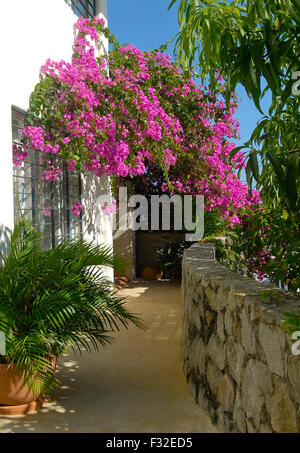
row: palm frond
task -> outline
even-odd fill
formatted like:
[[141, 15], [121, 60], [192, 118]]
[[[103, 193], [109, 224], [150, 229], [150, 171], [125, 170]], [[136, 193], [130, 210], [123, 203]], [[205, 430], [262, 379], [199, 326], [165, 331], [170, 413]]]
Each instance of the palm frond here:
[[130, 324], [143, 327], [138, 316], [128, 311], [124, 300], [116, 295], [111, 288], [111, 283], [104, 276], [103, 267], [111, 267], [123, 270], [122, 263], [119, 257], [114, 256], [110, 248], [81, 240], [64, 241], [52, 250], [42, 250], [42, 238], [27, 219], [22, 219], [16, 224], [12, 234], [10, 250], [4, 258], [0, 271], [0, 330], [5, 333], [7, 340], [7, 353], [4, 358], [7, 363], [12, 363], [24, 376], [29, 385], [37, 394], [41, 392], [45, 394], [54, 389], [57, 385], [49, 359], [51, 355], [60, 356], [70, 348], [80, 354], [84, 348], [89, 352], [111, 342], [111, 333], [119, 330], [121, 326], [128, 328]]

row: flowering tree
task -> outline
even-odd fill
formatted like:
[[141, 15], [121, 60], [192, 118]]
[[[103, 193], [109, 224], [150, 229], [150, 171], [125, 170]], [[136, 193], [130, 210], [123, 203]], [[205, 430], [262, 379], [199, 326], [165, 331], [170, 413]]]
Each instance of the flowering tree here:
[[[242, 157], [238, 152], [232, 164], [229, 158], [234, 146], [230, 139], [237, 137], [239, 124], [233, 117], [237, 106], [237, 98], [233, 93], [229, 108], [224, 104], [222, 78], [216, 73], [217, 81], [213, 93], [202, 86], [198, 87], [192, 78], [186, 80], [179, 68], [170, 61], [170, 57], [158, 51], [142, 52], [131, 45], [120, 47], [101, 19], [87, 19], [79, 18], [75, 25], [76, 33], [72, 63], [47, 60], [41, 70], [40, 81], [31, 96], [26, 125], [23, 129], [24, 146], [14, 148], [14, 162], [19, 165], [26, 157], [28, 147], [43, 152], [43, 178], [47, 181], [53, 181], [58, 178], [62, 170], [53, 163], [57, 154], [67, 163], [68, 172], [78, 171], [91, 172], [100, 177], [105, 174], [125, 177], [147, 174], [147, 166], [157, 166], [162, 174], [161, 189], [191, 194], [197, 193], [205, 196], [206, 209], [218, 209], [223, 218], [231, 224], [237, 223], [242, 209], [259, 202], [259, 195], [255, 192], [250, 196], [246, 186], [241, 183], [234, 171], [242, 166]], [[109, 56], [96, 56], [95, 47], [101, 33], [110, 38], [114, 46]], [[73, 208], [73, 213], [78, 216], [82, 208], [78, 201]]]

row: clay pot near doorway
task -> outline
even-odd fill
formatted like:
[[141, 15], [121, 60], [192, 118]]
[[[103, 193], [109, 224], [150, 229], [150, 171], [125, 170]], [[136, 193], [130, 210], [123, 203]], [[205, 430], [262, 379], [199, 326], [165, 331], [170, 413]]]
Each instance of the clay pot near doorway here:
[[[29, 413], [41, 407], [44, 401], [43, 395], [38, 395], [38, 387], [35, 394], [30, 388], [25, 379], [24, 373], [20, 373], [16, 367], [12, 364], [0, 364], [0, 415], [15, 415]], [[54, 373], [56, 368], [56, 357], [54, 355], [49, 359]]]
[[[123, 298], [114, 293], [111, 283], [102, 271], [103, 267], [117, 268], [122, 272], [124, 266], [119, 258], [114, 255], [109, 247], [80, 239], [64, 240], [51, 249], [45, 249], [44, 237], [32, 224], [28, 218], [21, 216], [11, 233], [9, 246], [0, 263], [0, 279], [1, 283], [0, 310], [0, 414], [27, 413], [41, 406], [43, 399], [59, 386], [54, 374], [56, 360], [52, 356], [61, 357], [71, 349], [81, 354], [83, 349], [90, 351], [110, 342], [111, 336], [106, 333], [117, 332], [121, 326], [128, 327], [131, 323], [142, 328], [142, 322], [124, 306]], [[34, 389], [34, 395], [29, 389]]]

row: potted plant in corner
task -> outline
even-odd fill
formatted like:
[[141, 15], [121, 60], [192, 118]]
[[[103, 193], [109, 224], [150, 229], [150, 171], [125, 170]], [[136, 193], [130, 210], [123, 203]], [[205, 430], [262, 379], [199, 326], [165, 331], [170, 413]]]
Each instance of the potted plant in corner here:
[[35, 230], [29, 220], [21, 219], [15, 226], [11, 236], [10, 250], [3, 256], [0, 268], [0, 331], [5, 339], [5, 354], [0, 355], [0, 414], [27, 413], [38, 408], [43, 403], [44, 399], [58, 384], [55, 374], [56, 360], [70, 348], [80, 350], [84, 347], [88, 352], [110, 342], [111, 338], [108, 334], [119, 329], [120, 324], [128, 328], [129, 322], [141, 327], [139, 319], [128, 311], [122, 299], [115, 294], [111, 285], [103, 276], [103, 265], [120, 269], [120, 261], [114, 256], [109, 248], [78, 240], [64, 241], [51, 250], [43, 250], [41, 234]]

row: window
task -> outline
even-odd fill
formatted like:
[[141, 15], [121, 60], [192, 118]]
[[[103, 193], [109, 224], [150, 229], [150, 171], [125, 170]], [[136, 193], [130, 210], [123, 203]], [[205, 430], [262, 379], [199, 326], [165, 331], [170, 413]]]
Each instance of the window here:
[[[81, 201], [81, 183], [80, 176], [68, 172], [60, 159], [56, 157], [55, 165], [59, 165], [63, 170], [58, 179], [51, 183], [43, 181], [42, 176], [43, 169], [40, 161], [42, 157], [45, 157], [44, 153], [34, 150], [30, 150], [28, 155], [22, 165], [13, 167], [15, 221], [22, 213], [31, 219], [34, 226], [43, 234], [44, 240], [44, 247], [47, 249], [53, 247], [62, 240], [82, 237], [82, 222], [81, 215], [77, 217], [72, 212], [72, 206], [75, 201]], [[15, 107], [12, 107], [12, 135], [14, 144], [20, 144], [21, 138], [21, 130], [25, 112]]]
[[90, 18], [95, 16], [96, 14], [96, 4], [95, 0], [65, 0], [66, 2], [72, 9], [76, 15], [81, 16], [85, 18]]

